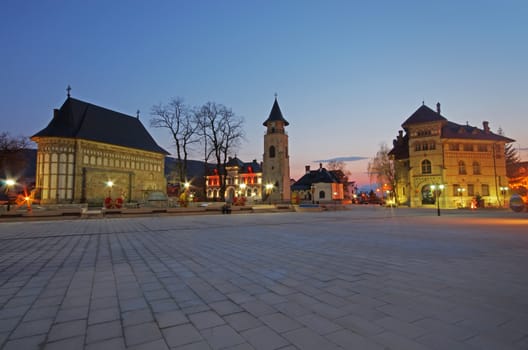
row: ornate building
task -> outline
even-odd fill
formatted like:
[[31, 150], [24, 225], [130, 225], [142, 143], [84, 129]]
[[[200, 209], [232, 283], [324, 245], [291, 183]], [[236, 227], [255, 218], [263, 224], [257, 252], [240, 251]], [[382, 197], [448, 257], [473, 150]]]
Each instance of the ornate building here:
[[290, 124], [283, 116], [276, 97], [268, 119], [262, 124], [268, 128], [264, 137], [263, 172], [264, 199], [273, 202], [277, 202], [290, 201], [290, 175], [288, 145], [288, 136], [284, 128]]
[[133, 117], [72, 98], [68, 97], [60, 109], [55, 109], [53, 117], [48, 126], [31, 137], [38, 145], [37, 157], [36, 188], [40, 191], [41, 203], [102, 203], [105, 197], [124, 197], [126, 201], [144, 201], [150, 192], [157, 191], [166, 192], [166, 182], [164, 176], [164, 158], [168, 153], [156, 143], [137, 117]]
[[[226, 175], [226, 190], [225, 199], [232, 201], [238, 198], [243, 197], [252, 200], [262, 200], [262, 173], [260, 164], [255, 160], [249, 163], [243, 162], [236, 157], [229, 159], [225, 169]], [[221, 187], [220, 182], [220, 176], [216, 168], [212, 168], [206, 178], [207, 196], [207, 200], [217, 200], [221, 197], [220, 194]]]
[[419, 108], [402, 124], [405, 134], [401, 130], [393, 145], [393, 149], [388, 153], [395, 161], [396, 184], [395, 193], [400, 203], [415, 207], [423, 207], [436, 205], [447, 208], [468, 207], [478, 199], [480, 205], [491, 206], [503, 206], [505, 199], [500, 187], [508, 185], [504, 153], [505, 144], [515, 141], [494, 133], [490, 130], [488, 122], [484, 121], [482, 129], [472, 126], [459, 124], [449, 121], [441, 115], [439, 102], [435, 111], [424, 105]]

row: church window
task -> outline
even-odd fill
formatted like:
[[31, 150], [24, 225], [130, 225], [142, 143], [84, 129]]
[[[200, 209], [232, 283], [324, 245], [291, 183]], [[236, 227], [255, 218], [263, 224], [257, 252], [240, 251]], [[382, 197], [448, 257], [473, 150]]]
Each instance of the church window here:
[[461, 175], [465, 175], [466, 173], [466, 166], [464, 161], [460, 161], [458, 162], [459, 174]]
[[473, 151], [473, 145], [471, 144], [464, 144], [464, 151]]
[[452, 151], [459, 151], [459, 144], [449, 144], [449, 150]]
[[415, 143], [415, 151], [421, 151], [421, 143]]
[[275, 156], [275, 148], [274, 146], [270, 146], [269, 149], [269, 156], [270, 158], [274, 158]]
[[423, 160], [421, 164], [422, 174], [431, 174], [432, 170], [431, 163], [429, 160], [425, 159], [426, 160]]
[[325, 193], [322, 189], [319, 193], [319, 199], [324, 199], [325, 197]]

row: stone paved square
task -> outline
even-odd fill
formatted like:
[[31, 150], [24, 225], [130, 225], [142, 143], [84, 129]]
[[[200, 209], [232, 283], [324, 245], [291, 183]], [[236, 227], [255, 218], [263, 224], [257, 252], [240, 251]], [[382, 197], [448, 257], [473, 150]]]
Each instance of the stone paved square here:
[[528, 349], [528, 215], [501, 210], [444, 210], [441, 217], [432, 210], [354, 206], [349, 210], [306, 213], [252, 213], [232, 215], [155, 216], [0, 222], [0, 349], [383, 349]]

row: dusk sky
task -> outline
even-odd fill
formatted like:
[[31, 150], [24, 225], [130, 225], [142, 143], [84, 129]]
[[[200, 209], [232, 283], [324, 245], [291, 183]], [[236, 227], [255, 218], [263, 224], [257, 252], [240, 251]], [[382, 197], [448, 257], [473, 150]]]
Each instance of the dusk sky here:
[[[516, 140], [515, 147], [528, 149], [528, 1], [292, 1], [286, 0], [246, 1], [83, 1], [69, 0], [31, 1], [5, 0], [0, 11], [0, 110], [1, 130], [14, 135], [30, 136], [46, 126], [66, 98], [66, 86], [72, 85], [72, 97], [133, 116], [140, 110], [140, 118], [159, 144], [170, 152], [174, 151], [167, 130], [149, 128], [151, 106], [178, 96], [193, 106], [212, 101], [226, 105], [245, 119], [246, 140], [236, 155], [244, 161], [262, 160], [264, 127], [262, 123], [268, 117], [276, 92], [284, 116], [288, 122], [291, 176], [297, 180], [304, 172], [304, 165], [318, 166], [318, 161], [339, 157], [373, 157], [382, 142], [391, 145], [403, 122], [424, 102], [433, 109], [440, 101], [443, 116], [454, 122], [482, 127], [482, 121], [489, 121], [492, 131], [502, 128], [506, 136]], [[346, 163], [352, 179], [367, 185], [367, 160]], [[523, 160], [528, 160], [528, 153], [522, 151]]]

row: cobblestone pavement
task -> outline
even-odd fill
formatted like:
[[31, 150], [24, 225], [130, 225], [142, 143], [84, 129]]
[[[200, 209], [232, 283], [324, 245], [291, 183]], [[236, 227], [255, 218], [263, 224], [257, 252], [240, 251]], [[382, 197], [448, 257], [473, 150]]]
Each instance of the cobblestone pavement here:
[[468, 212], [438, 216], [432, 211], [359, 206], [349, 211], [310, 213], [288, 213], [99, 219], [0, 223], [0, 348], [11, 349], [268, 349], [528, 349], [528, 215], [502, 212], [478, 215]]

